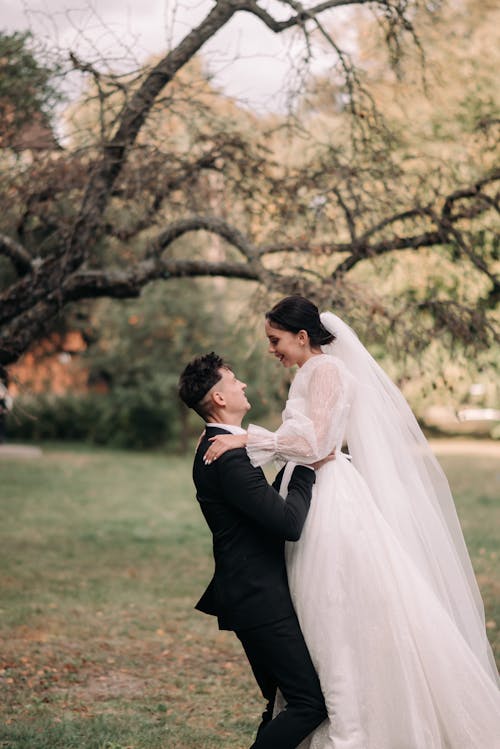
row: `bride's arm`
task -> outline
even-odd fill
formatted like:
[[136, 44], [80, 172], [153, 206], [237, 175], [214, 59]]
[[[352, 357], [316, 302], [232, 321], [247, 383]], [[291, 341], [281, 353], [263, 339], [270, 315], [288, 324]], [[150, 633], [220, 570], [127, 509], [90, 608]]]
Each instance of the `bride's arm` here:
[[257, 425], [250, 424], [247, 431], [248, 436], [246, 448], [251, 461], [254, 466], [262, 465], [274, 458], [310, 465], [325, 458], [335, 448], [339, 428], [340, 414], [344, 401], [342, 383], [338, 367], [332, 359], [324, 359], [312, 372], [308, 385], [308, 394], [307, 413], [298, 410], [293, 403], [289, 401], [283, 413], [283, 423], [274, 433]]
[[[248, 435], [235, 435], [229, 434], [227, 435], [220, 435], [210, 438], [212, 444], [203, 456], [203, 460], [206, 465], [210, 465], [215, 460], [220, 457], [229, 450], [247, 446]], [[336, 458], [334, 448], [328, 455], [310, 464], [313, 469], [317, 470], [325, 464]]]

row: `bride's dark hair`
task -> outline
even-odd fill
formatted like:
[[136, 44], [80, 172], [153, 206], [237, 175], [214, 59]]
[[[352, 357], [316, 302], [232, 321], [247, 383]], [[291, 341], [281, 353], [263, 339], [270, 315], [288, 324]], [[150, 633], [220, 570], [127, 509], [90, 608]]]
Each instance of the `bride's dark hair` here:
[[321, 322], [318, 308], [313, 302], [299, 295], [293, 295], [284, 298], [275, 305], [271, 310], [266, 313], [265, 317], [274, 327], [295, 333], [304, 330], [308, 333], [309, 339], [312, 346], [319, 346], [331, 343], [336, 337], [324, 327]]

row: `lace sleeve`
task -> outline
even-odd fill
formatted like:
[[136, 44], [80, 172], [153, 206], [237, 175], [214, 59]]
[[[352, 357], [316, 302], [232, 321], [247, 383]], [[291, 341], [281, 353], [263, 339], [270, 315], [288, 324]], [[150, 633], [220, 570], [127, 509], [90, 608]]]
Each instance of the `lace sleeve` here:
[[342, 418], [344, 407], [343, 387], [339, 370], [333, 359], [326, 359], [316, 365], [310, 377], [305, 398], [289, 398], [282, 415], [283, 421], [275, 433], [253, 424], [248, 426], [248, 437], [247, 452], [253, 465], [260, 466], [273, 459], [308, 464], [321, 460], [335, 448], [342, 436], [344, 419]]

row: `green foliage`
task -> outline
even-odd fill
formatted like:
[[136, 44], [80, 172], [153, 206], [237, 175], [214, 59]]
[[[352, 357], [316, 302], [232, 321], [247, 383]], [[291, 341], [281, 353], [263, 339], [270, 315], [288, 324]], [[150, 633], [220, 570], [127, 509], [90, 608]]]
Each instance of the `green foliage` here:
[[[121, 175], [105, 213], [106, 228], [88, 253], [92, 269], [127, 268], [144, 255], [157, 233], [176, 219], [211, 213], [228, 220], [256, 245], [301, 247], [304, 239], [312, 251], [271, 254], [265, 261], [269, 274], [261, 283], [273, 287], [275, 273], [284, 270], [299, 291], [305, 279], [318, 279], [318, 301], [343, 315], [389, 369], [421, 412], [430, 401], [448, 395], [440, 377], [451, 383], [460, 402], [479, 375], [455, 366], [464, 359], [479, 364], [478, 350], [488, 347], [496, 320], [490, 275], [477, 268], [482, 264], [493, 272], [499, 255], [489, 212], [482, 213], [489, 195], [476, 202], [455, 201], [451, 213], [458, 216], [459, 243], [441, 226], [449, 241], [430, 242], [431, 247], [385, 252], [395, 237], [418, 236], [432, 229], [431, 214], [441, 213], [445, 195], [486, 175], [493, 166], [494, 127], [498, 120], [494, 94], [494, 3], [468, 0], [459, 8], [451, 5], [442, 18], [416, 15], [415, 22], [428, 58], [426, 91], [422, 85], [420, 60], [413, 44], [408, 47], [402, 79], [389, 74], [378, 22], [361, 15], [349, 19], [365, 87], [385, 120], [372, 120], [369, 106], [358, 131], [338, 106], [338, 78], [317, 79], [296, 113], [302, 127], [289, 129], [281, 117], [260, 117], [244, 111], [210, 85], [197, 63], [175, 78], [169, 107], [155, 106]], [[148, 431], [160, 443], [180, 430], [186, 437], [199, 427], [176, 406], [175, 381], [185, 362], [197, 353], [213, 349], [228, 357], [248, 384], [254, 419], [279, 409], [284, 400], [283, 373], [264, 364], [265, 342], [257, 322], [266, 306], [253, 309], [252, 296], [241, 281], [165, 279], [131, 302], [100, 300], [92, 309], [87, 336], [92, 343], [82, 362], [89, 369], [91, 387], [110, 391], [82, 408], [94, 414], [85, 438], [113, 444], [157, 444], [140, 435]], [[85, 184], [84, 146], [100, 140], [98, 104], [104, 106], [104, 120], [113, 124], [127, 92], [116, 86], [116, 95], [99, 97], [92, 85], [72, 115], [77, 132], [58, 162], [59, 169], [26, 170], [26, 203], [22, 194], [12, 218], [4, 208], [12, 233], [18, 230], [26, 246], [43, 257], [73, 225]], [[166, 251], [170, 260], [193, 259], [206, 263], [241, 260], [241, 254], [221, 239], [199, 232], [176, 240]], [[360, 241], [371, 230], [377, 252], [369, 253], [344, 276], [331, 277], [348, 254], [354, 234]], [[481, 356], [484, 379], [494, 379], [495, 356]], [[15, 274], [8, 264], [0, 259], [0, 275], [10, 285]], [[61, 401], [62, 418], [71, 433], [79, 431], [63, 413], [77, 407]], [[471, 349], [457, 352], [454, 340], [466, 340]], [[159, 426], [162, 418], [170, 420], [166, 433]], [[62, 430], [49, 428], [42, 433], [63, 435]], [[110, 416], [97, 419], [96, 410]]]
[[[243, 296], [240, 289], [221, 288], [210, 281], [204, 283], [183, 279], [166, 286], [158, 284], [147, 288], [139, 299], [120, 302], [104, 300], [93, 307], [90, 319], [84, 318], [83, 333], [92, 341], [81, 359], [81, 366], [88, 370], [89, 393], [83, 394], [21, 396], [16, 399], [6, 427], [9, 438], [34, 441], [63, 439], [128, 448], [146, 448], [175, 443], [185, 449], [189, 438], [200, 433], [201, 423], [198, 417], [182, 405], [177, 394], [177, 383], [181, 371], [192, 357], [213, 350], [221, 354], [248, 385], [248, 395], [252, 404], [251, 421], [257, 421], [271, 411], [280, 413], [287, 391], [281, 387], [285, 373], [268, 357], [261, 313], [246, 312], [251, 302], [247, 287]], [[241, 314], [242, 302], [246, 310]]]
[[177, 383], [180, 373], [189, 360], [195, 356], [213, 350], [223, 356], [248, 385], [253, 420], [278, 407], [284, 396], [279, 391], [282, 375], [268, 358], [261, 311], [256, 315], [257, 329], [254, 324], [254, 315], [250, 309], [252, 298], [247, 287], [240, 288], [219, 282], [185, 279], [169, 282], [169, 287], [159, 284], [146, 288], [139, 299], [117, 303], [105, 300], [95, 308], [92, 322], [94, 339], [83, 359], [84, 365], [89, 367], [89, 382], [105, 382], [117, 400], [138, 397], [140, 401], [155, 404], [170, 419], [176, 433], [185, 428], [190, 435], [199, 433], [199, 418], [187, 416], [177, 397]]
[[169, 409], [170, 401], [164, 398], [150, 386], [143, 391], [123, 388], [118, 388], [107, 394], [71, 395], [58, 396], [42, 395], [35, 398], [18, 399], [15, 408], [8, 418], [7, 431], [9, 438], [32, 441], [49, 440], [68, 440], [130, 448], [145, 448], [165, 444], [172, 435], [172, 414]]
[[499, 440], [500, 442], [500, 424], [497, 424], [497, 425], [493, 427], [490, 433], [491, 438], [495, 440]]
[[63, 97], [54, 84], [54, 77], [58, 71], [58, 66], [40, 59], [41, 55], [34, 48], [31, 32], [16, 32], [9, 34], [0, 31], [0, 145], [5, 146], [16, 136], [19, 128], [28, 123], [37, 115], [50, 116], [56, 103]]

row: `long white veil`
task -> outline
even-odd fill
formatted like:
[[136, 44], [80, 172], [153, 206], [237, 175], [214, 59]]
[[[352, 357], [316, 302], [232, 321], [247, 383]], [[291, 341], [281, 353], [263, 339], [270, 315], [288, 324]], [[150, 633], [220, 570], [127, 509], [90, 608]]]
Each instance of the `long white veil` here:
[[403, 395], [373, 358], [350, 327], [334, 314], [326, 312], [321, 314], [321, 323], [337, 337], [333, 343], [322, 347], [322, 351], [343, 361], [355, 381], [354, 398], [348, 421], [346, 436], [353, 464], [365, 480], [383, 517], [393, 530], [402, 547], [410, 556], [453, 620], [474, 653], [495, 682], [499, 679], [492, 651], [487, 639], [483, 604], [447, 480]]

